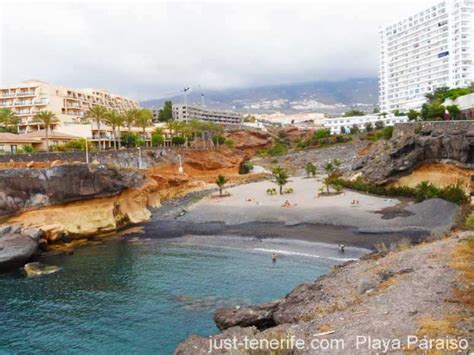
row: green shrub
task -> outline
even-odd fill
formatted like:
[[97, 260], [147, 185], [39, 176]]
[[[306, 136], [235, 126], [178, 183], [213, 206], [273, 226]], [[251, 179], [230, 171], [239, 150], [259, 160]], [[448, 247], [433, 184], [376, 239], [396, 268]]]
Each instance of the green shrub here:
[[[66, 144], [54, 144], [49, 146], [49, 151], [52, 152], [64, 152], [68, 150]], [[24, 152], [22, 148], [21, 151], [22, 154]], [[17, 153], [18, 155], [18, 150]]]
[[454, 185], [450, 185], [440, 190], [439, 195], [438, 197], [454, 203], [461, 204], [469, 201], [469, 197], [466, 194], [460, 183], [458, 183]]
[[308, 144], [307, 143], [306, 141], [299, 139], [301, 140], [298, 140], [296, 144], [296, 148], [301, 149], [302, 149], [306, 148]]
[[378, 130], [382, 130], [385, 126], [385, 125], [383, 121], [376, 121], [375, 124], [375, 128]]
[[305, 167], [305, 169], [308, 179], [311, 176], [315, 177], [315, 176], [317, 173], [317, 166], [311, 162], [308, 162]]
[[353, 126], [352, 124], [351, 131], [350, 133], [352, 134], [355, 134], [360, 132], [359, 126], [355, 124]]
[[156, 147], [158, 146], [162, 146], [164, 144], [165, 140], [164, 136], [162, 134], [154, 133], [152, 135], [152, 146]]
[[314, 138], [319, 141], [319, 140], [330, 136], [330, 129], [317, 129], [313, 134]]
[[267, 194], [270, 195], [277, 195], [277, 192], [275, 188], [268, 188], [266, 191]]
[[248, 161], [246, 161], [241, 164], [240, 165], [239, 170], [239, 174], [247, 174], [253, 169], [253, 165], [252, 162]]
[[[64, 145], [65, 149], [66, 150], [71, 151], [69, 150], [74, 150], [85, 151], [86, 145], [86, 139], [82, 138], [80, 138], [76, 140], [69, 141]], [[92, 150], [92, 143], [89, 141], [87, 141], [88, 146], [89, 150]]]
[[136, 134], [132, 132], [122, 132], [121, 137], [121, 139], [122, 145], [128, 148], [133, 148], [137, 147], [139, 136]]
[[392, 126], [388, 126], [383, 129], [383, 133], [384, 139], [388, 140], [392, 138], [393, 134], [393, 131], [394, 127]]
[[232, 149], [234, 146], [234, 141], [231, 139], [226, 139], [224, 143], [226, 146], [227, 147], [230, 149]]
[[471, 212], [471, 213], [467, 218], [465, 223], [468, 228], [472, 230], [474, 230], [474, 212]]
[[287, 148], [286, 146], [280, 143], [277, 143], [272, 146], [273, 147], [267, 148], [265, 148], [259, 151], [257, 154], [258, 155], [262, 157], [269, 156], [273, 156], [280, 155], [286, 153], [288, 149]]
[[35, 151], [35, 149], [30, 145], [24, 145], [23, 147], [23, 151], [26, 153], [34, 153]]
[[373, 137], [372, 135], [374, 141], [377, 141], [384, 137], [384, 135], [383, 131], [379, 130], [375, 132], [374, 131]]
[[213, 137], [212, 140], [215, 145], [220, 145], [224, 144], [224, 143], [226, 140], [224, 136], [220, 135], [217, 135]]
[[273, 159], [269, 162], [272, 164], [277, 164], [278, 162], [278, 160], [277, 159]]
[[440, 191], [437, 187], [426, 181], [424, 181], [420, 183], [415, 187], [415, 197], [418, 202], [420, 202], [427, 199], [438, 197], [440, 193]]
[[408, 197], [415, 198], [419, 202], [432, 198], [440, 198], [457, 204], [461, 204], [470, 201], [464, 190], [460, 184], [450, 185], [444, 188], [439, 188], [427, 182], [423, 182], [419, 184], [414, 188], [405, 186], [395, 187], [386, 187], [370, 184], [364, 181], [362, 177], [352, 181], [343, 179], [339, 177], [330, 177], [328, 183], [333, 186], [339, 185], [343, 187], [375, 195], [394, 197]]
[[185, 137], [181, 136], [176, 136], [174, 137], [173, 137], [171, 142], [172, 142], [173, 145], [179, 145], [179, 146], [184, 144], [186, 140]]

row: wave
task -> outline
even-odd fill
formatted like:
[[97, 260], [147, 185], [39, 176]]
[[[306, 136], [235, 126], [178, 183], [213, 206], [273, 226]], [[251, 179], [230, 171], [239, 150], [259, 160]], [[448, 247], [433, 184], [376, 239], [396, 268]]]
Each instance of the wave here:
[[299, 252], [286, 250], [273, 249], [259, 248], [255, 248], [252, 250], [271, 253], [275, 253], [283, 255], [299, 256], [317, 258], [333, 260], [343, 262], [358, 260], [359, 259], [353, 258], [339, 258], [327, 256], [324, 256]]

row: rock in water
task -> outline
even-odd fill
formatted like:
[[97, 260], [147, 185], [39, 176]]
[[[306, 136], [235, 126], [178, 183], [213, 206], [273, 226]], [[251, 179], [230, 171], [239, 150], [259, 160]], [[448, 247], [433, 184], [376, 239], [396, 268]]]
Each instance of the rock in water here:
[[38, 242], [34, 240], [30, 237], [19, 232], [12, 233], [11, 231], [0, 236], [0, 271], [7, 271], [22, 266], [26, 262], [35, 254], [38, 248]]
[[34, 277], [51, 274], [56, 272], [60, 270], [60, 267], [52, 265], [47, 265], [37, 262], [33, 262], [25, 264], [24, 268], [23, 268], [26, 273], [27, 277]]

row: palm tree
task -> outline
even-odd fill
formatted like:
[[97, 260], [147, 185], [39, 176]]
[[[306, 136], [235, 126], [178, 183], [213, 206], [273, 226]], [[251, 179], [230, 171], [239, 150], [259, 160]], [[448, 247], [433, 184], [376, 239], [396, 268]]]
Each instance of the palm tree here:
[[136, 126], [141, 127], [142, 129], [142, 133], [144, 141], [146, 138], [146, 128], [151, 126], [152, 124], [153, 113], [148, 109], [143, 109], [141, 110], [140, 110], [135, 122]]
[[131, 128], [135, 123], [139, 115], [140, 111], [139, 109], [130, 109], [126, 111], [124, 115], [124, 123], [127, 127], [129, 133], [131, 130]]
[[172, 141], [175, 134], [177, 134], [180, 129], [182, 126], [182, 122], [172, 119], [167, 121], [166, 120], [165, 127], [169, 132], [171, 140]]
[[15, 127], [19, 124], [20, 120], [13, 111], [9, 108], [1, 108], [0, 111], [0, 125], [4, 125], [8, 132], [8, 130], [10, 126], [14, 126]]
[[113, 110], [108, 112], [105, 121], [112, 129], [114, 148], [116, 151], [117, 147], [117, 135], [116, 130], [119, 129], [120, 131], [120, 127], [123, 123], [123, 116], [118, 113], [117, 111]]
[[220, 195], [222, 198], [223, 194], [222, 191], [224, 186], [227, 181], [224, 175], [218, 175], [215, 182], [219, 188]]
[[307, 174], [308, 179], [309, 178], [311, 174], [314, 177], [317, 173], [317, 166], [311, 162], [308, 162], [306, 165], [305, 169]]
[[274, 168], [272, 172], [273, 175], [275, 179], [275, 183], [279, 186], [279, 191], [281, 196], [283, 193], [283, 187], [286, 183], [287, 184], [289, 176], [288, 175], [279, 165], [278, 167]]
[[328, 176], [324, 179], [324, 183], [325, 183], [327, 192], [329, 195], [329, 188], [331, 181], [331, 177], [335, 169], [335, 168], [332, 162], [330, 161], [328, 161], [324, 166], [324, 168]]
[[41, 111], [34, 116], [34, 118], [40, 120], [43, 124], [45, 129], [46, 143], [46, 151], [49, 152], [49, 130], [52, 124], [56, 123], [59, 121], [54, 113], [50, 111]]
[[192, 136], [193, 140], [195, 140], [197, 134], [202, 130], [202, 126], [201, 122], [194, 118], [188, 122], [189, 130], [189, 131]]
[[100, 127], [101, 122], [104, 122], [107, 116], [108, 112], [108, 110], [103, 106], [95, 106], [91, 108], [90, 108], [88, 112], [86, 113], [86, 117], [94, 119], [97, 125], [98, 133], [98, 142], [99, 150], [101, 150], [102, 149]]

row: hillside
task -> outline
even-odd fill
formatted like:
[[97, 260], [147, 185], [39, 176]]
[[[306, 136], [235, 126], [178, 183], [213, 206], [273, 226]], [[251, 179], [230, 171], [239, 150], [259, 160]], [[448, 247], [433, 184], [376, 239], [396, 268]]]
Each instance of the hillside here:
[[[221, 109], [231, 109], [243, 112], [261, 113], [278, 111], [283, 112], [303, 112], [314, 111], [334, 114], [341, 113], [354, 106], [364, 110], [371, 110], [378, 100], [378, 82], [376, 78], [360, 78], [341, 81], [317, 81], [248, 88], [230, 89], [218, 91], [204, 91], [206, 105]], [[178, 103], [183, 103], [183, 95], [140, 102], [145, 107], [151, 107], [162, 106], [165, 100], [171, 100]], [[201, 104], [201, 91], [196, 90], [188, 95], [188, 102], [197, 104]]]

